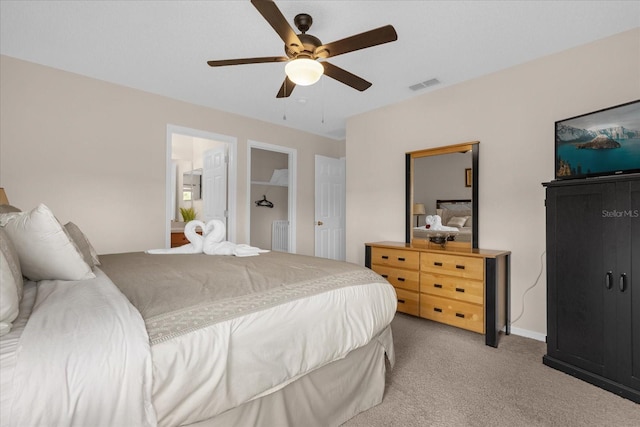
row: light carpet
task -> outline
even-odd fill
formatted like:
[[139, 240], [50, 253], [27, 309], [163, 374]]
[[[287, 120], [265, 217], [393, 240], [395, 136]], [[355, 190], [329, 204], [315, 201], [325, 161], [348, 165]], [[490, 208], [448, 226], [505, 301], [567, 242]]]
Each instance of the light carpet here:
[[405, 427], [448, 426], [598, 426], [640, 427], [640, 405], [544, 365], [541, 360], [546, 351], [546, 343], [514, 335], [501, 335], [498, 349], [485, 346], [483, 335], [403, 314], [397, 314], [392, 324], [396, 355], [396, 366], [387, 373], [387, 385], [382, 403], [344, 423], [345, 427], [401, 426]]

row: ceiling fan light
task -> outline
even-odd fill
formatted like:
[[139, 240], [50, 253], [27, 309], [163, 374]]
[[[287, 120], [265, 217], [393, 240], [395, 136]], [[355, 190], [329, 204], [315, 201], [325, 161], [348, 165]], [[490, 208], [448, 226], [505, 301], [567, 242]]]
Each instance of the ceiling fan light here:
[[306, 58], [300, 58], [288, 62], [285, 68], [285, 73], [291, 81], [297, 85], [306, 86], [316, 83], [322, 75], [324, 71], [324, 67], [318, 61]]

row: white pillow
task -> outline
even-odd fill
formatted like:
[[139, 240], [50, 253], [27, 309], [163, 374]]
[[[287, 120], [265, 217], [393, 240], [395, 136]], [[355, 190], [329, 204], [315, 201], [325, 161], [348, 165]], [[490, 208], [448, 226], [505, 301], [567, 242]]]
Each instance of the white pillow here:
[[463, 227], [469, 217], [467, 216], [460, 217], [454, 216], [448, 221], [447, 226], [460, 228]]
[[1, 226], [0, 228], [0, 336], [4, 335], [10, 331], [13, 322], [18, 315], [19, 303], [22, 296], [23, 280], [17, 253], [9, 237]]
[[49, 209], [43, 203], [29, 212], [0, 214], [0, 223], [4, 228], [14, 245], [18, 254], [22, 273], [31, 280], [79, 280], [95, 278], [91, 268], [83, 259], [80, 251], [68, 234]]

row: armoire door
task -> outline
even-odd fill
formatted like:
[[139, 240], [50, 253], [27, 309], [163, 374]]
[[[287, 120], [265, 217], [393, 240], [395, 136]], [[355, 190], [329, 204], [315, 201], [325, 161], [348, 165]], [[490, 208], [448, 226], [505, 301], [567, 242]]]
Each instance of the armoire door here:
[[608, 377], [615, 374], [616, 341], [615, 337], [616, 309], [613, 285], [616, 256], [615, 222], [605, 216], [605, 212], [615, 206], [615, 184], [611, 183], [568, 185], [547, 187], [547, 210], [548, 308], [548, 356], [601, 376]]
[[617, 244], [619, 261], [616, 282], [618, 323], [617, 334], [619, 359], [618, 364], [617, 381], [640, 392], [640, 180], [618, 183], [617, 192], [618, 205], [616, 222], [618, 226], [618, 240]]

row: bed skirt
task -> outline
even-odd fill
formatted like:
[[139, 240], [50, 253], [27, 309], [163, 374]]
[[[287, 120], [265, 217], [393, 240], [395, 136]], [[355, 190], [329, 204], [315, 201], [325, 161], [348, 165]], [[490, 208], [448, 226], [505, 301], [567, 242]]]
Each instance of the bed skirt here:
[[374, 339], [367, 345], [351, 352], [343, 359], [328, 364], [302, 377], [273, 393], [251, 401], [209, 419], [188, 425], [196, 427], [257, 426], [292, 426], [319, 427], [338, 426], [360, 413], [382, 402], [385, 386], [386, 358], [393, 364], [394, 357], [390, 326], [376, 339]]

